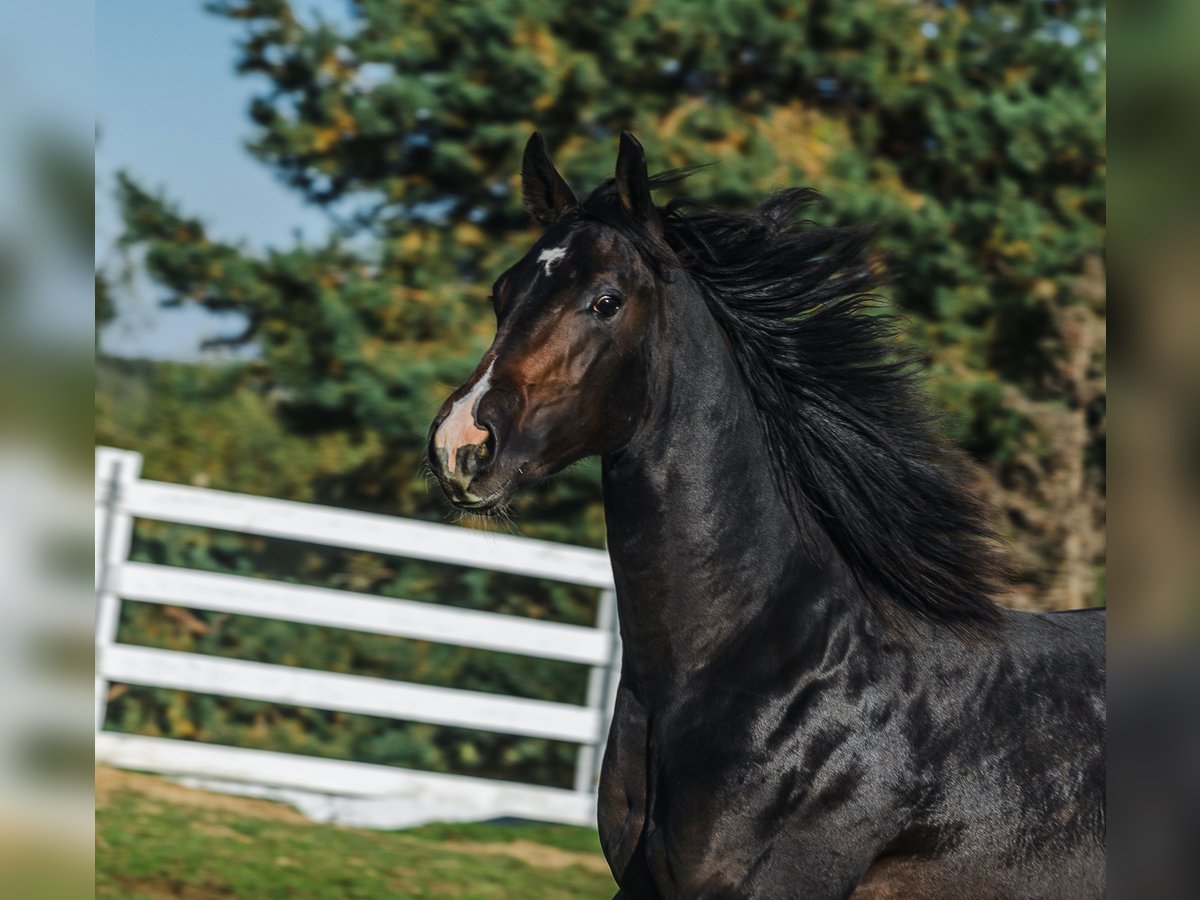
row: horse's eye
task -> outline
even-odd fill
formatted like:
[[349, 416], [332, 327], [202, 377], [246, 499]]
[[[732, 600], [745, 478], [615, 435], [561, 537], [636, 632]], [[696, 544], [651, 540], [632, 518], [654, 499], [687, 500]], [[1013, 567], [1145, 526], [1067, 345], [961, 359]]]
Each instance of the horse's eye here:
[[610, 318], [616, 314], [621, 307], [622, 303], [620, 298], [605, 294], [597, 298], [592, 305], [592, 311], [601, 318]]

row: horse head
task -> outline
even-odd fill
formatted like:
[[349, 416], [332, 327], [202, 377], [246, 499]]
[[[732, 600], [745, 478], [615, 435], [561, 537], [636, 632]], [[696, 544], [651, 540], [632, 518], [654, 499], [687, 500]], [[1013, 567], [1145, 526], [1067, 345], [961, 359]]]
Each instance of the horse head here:
[[661, 234], [642, 147], [631, 134], [622, 133], [613, 187], [619, 202], [604, 219], [587, 213], [548, 157], [540, 134], [533, 134], [525, 150], [522, 169], [522, 192], [525, 208], [546, 230], [532, 248], [494, 283], [492, 297], [497, 325], [494, 341], [466, 381], [447, 398], [431, 427], [428, 454], [432, 469], [451, 501], [460, 508], [484, 513], [504, 504], [514, 493], [583, 458], [618, 450], [630, 440], [646, 406], [662, 280], [644, 246]]

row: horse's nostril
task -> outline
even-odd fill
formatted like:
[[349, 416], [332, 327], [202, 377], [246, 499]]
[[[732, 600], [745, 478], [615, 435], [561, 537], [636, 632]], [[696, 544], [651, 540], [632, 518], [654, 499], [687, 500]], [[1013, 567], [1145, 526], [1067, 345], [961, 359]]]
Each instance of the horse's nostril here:
[[484, 428], [487, 433], [487, 437], [480, 446], [478, 453], [478, 457], [481, 463], [486, 463], [494, 456], [496, 443], [495, 432], [489, 427], [485, 425]]

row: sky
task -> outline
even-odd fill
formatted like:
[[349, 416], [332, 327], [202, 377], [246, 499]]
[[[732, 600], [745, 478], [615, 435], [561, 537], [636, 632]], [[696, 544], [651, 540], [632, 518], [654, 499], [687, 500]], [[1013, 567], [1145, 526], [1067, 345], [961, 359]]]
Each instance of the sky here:
[[[234, 73], [239, 25], [203, 11], [202, 0], [102, 0], [96, 7], [95, 49], [97, 150], [96, 155], [96, 258], [101, 266], [113, 259], [113, 244], [119, 229], [112, 189], [115, 172], [125, 169], [147, 188], [164, 189], [186, 214], [198, 216], [219, 240], [242, 241], [254, 249], [292, 245], [298, 231], [307, 242], [319, 239], [328, 232], [327, 218], [318, 210], [308, 206], [243, 149], [253, 129], [245, 111], [260, 82]], [[204, 338], [237, 331], [237, 320], [211, 314], [198, 308], [159, 309], [162, 291], [141, 277], [118, 298], [120, 318], [103, 336], [105, 351], [121, 355], [194, 360]], [[296, 6], [334, 18], [343, 12], [344, 4], [333, 0], [302, 3]]]
[[[8, 353], [12, 345], [41, 354], [46, 351], [76, 353], [82, 348], [91, 352], [93, 272], [77, 230], [63, 227], [70, 221], [61, 217], [62, 206], [48, 195], [38, 164], [54, 158], [67, 159], [75, 166], [85, 167], [91, 140], [93, 55], [91, 5], [83, 0], [47, 0], [36, 4], [0, 3], [0, 248], [13, 267], [0, 298], [0, 352]], [[68, 180], [57, 182], [59, 190], [72, 186]]]

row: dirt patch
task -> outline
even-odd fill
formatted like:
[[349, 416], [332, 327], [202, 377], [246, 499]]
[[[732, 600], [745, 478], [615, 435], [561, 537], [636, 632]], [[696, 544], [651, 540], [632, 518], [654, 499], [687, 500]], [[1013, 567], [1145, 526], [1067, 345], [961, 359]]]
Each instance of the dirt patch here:
[[464, 894], [465, 890], [463, 886], [445, 882], [435, 882], [429, 886], [429, 891], [435, 896], [460, 896]]
[[[137, 895], [158, 898], [175, 898], [175, 900], [211, 900], [211, 898], [227, 898], [232, 895], [227, 887], [215, 885], [190, 885], [174, 879], [151, 877], [124, 877], [119, 879], [121, 896]], [[98, 896], [113, 895], [108, 891], [102, 889], [97, 892]]]
[[508, 856], [539, 868], [560, 869], [572, 866], [580, 866], [587, 870], [602, 874], [609, 873], [609, 867], [603, 858], [595, 854], [565, 850], [525, 840], [517, 840], [512, 842], [498, 843], [451, 842], [437, 844], [440, 849], [467, 854], [480, 854]]
[[290, 806], [272, 801], [221, 794], [185, 787], [159, 777], [98, 766], [95, 772], [95, 798], [97, 809], [103, 808], [115, 793], [132, 793], [150, 799], [187, 807], [241, 815], [271, 821], [310, 825], [315, 824]]

